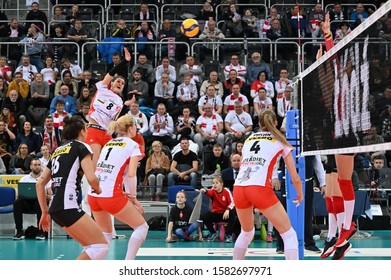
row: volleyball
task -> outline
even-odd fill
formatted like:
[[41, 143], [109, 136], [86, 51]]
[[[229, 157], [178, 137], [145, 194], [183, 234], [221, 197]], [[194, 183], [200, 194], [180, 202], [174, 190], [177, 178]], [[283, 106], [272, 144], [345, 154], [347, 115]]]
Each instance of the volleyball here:
[[183, 21], [180, 27], [181, 33], [185, 35], [187, 37], [194, 37], [197, 35], [198, 35], [200, 29], [199, 26], [198, 22], [194, 19], [192, 19], [190, 18]]

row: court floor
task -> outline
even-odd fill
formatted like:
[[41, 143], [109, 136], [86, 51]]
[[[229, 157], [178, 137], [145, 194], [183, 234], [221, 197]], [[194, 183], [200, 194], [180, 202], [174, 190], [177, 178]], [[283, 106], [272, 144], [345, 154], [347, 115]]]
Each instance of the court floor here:
[[[167, 243], [165, 241], [165, 232], [159, 231], [150, 231], [146, 240], [138, 254], [137, 259], [142, 260], [228, 260], [232, 259], [233, 243], [198, 241]], [[0, 260], [74, 260], [81, 251], [81, 246], [75, 241], [64, 236], [57, 236], [50, 240], [30, 240], [26, 239], [17, 241], [13, 240], [10, 235], [0, 235]], [[351, 240], [353, 247], [344, 259], [348, 260], [391, 260], [391, 231], [387, 230], [378, 230], [374, 231], [362, 231]], [[246, 259], [259, 260], [283, 260], [284, 256], [275, 253], [276, 242], [268, 243], [259, 239], [256, 237], [252, 242], [247, 253]], [[131, 231], [125, 231], [119, 230], [116, 234], [125, 234], [126, 238], [113, 239], [106, 259], [111, 260], [123, 260], [126, 253], [128, 238]], [[319, 255], [305, 251], [304, 260], [320, 260]], [[319, 240], [317, 244], [319, 248], [323, 248], [323, 240]]]

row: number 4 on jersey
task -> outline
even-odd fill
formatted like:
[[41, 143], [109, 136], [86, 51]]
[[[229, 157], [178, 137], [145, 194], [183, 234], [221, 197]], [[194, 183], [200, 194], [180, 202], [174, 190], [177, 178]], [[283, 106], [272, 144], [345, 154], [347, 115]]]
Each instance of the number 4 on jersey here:
[[250, 147], [250, 151], [255, 153], [256, 155], [260, 149], [261, 149], [260, 144], [259, 143], [258, 145], [259, 141], [255, 141], [251, 148]]

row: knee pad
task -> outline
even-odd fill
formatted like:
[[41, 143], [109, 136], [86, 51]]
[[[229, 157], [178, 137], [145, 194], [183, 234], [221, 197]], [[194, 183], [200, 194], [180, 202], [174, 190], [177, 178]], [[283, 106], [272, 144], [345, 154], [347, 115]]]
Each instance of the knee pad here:
[[144, 222], [144, 223], [134, 229], [134, 231], [131, 236], [131, 238], [135, 238], [141, 240], [143, 243], [145, 240], [148, 232], [149, 226], [148, 227], [147, 223]]
[[103, 232], [103, 234], [105, 238], [108, 243], [108, 246], [111, 242], [113, 237], [113, 233], [112, 232], [108, 233], [110, 232]]
[[339, 178], [338, 177], [338, 182], [340, 187], [343, 198], [348, 201], [353, 200], [355, 199], [355, 195], [353, 187], [352, 182], [351, 180], [343, 180]]
[[281, 235], [282, 238], [284, 242], [284, 249], [287, 250], [298, 250], [298, 242], [297, 235], [294, 229], [291, 227], [289, 230], [282, 234]]
[[247, 232], [245, 232], [242, 228], [242, 230], [238, 237], [236, 242], [235, 243], [235, 247], [237, 247], [247, 249], [253, 238], [255, 233], [255, 229], [253, 228], [251, 231]]
[[88, 247], [85, 251], [87, 254], [91, 259], [92, 260], [102, 260], [106, 255], [109, 249], [108, 244], [93, 244], [89, 246]]

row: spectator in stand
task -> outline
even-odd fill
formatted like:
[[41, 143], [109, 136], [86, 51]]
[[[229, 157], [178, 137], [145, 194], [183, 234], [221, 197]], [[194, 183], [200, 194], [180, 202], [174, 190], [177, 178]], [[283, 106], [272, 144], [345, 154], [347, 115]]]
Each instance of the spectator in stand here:
[[179, 140], [184, 137], [193, 140], [195, 134], [196, 126], [196, 121], [193, 116], [189, 115], [191, 111], [189, 107], [183, 107], [182, 110], [182, 115], [178, 116], [175, 127], [176, 127], [177, 136], [177, 140]]
[[11, 95], [9, 94], [13, 91], [15, 91], [19, 96], [25, 100], [27, 99], [29, 92], [29, 85], [27, 81], [23, 79], [23, 76], [21, 72], [15, 72], [14, 75], [14, 80], [9, 83], [7, 93], [7, 97]]
[[239, 101], [243, 106], [244, 111], [249, 112], [249, 102], [246, 96], [240, 93], [240, 87], [237, 83], [232, 86], [232, 93], [225, 97], [223, 111], [226, 116], [230, 111], [234, 111], [235, 109], [235, 105], [234, 105], [236, 101]]
[[160, 64], [157, 68], [156, 66], [156, 81], [158, 81], [160, 80], [163, 73], [164, 73], [168, 74], [169, 78], [169, 81], [173, 83], [176, 83], [176, 78], [177, 80], [176, 73], [176, 67], [170, 64], [170, 60], [166, 57], [164, 57], [163, 59], [162, 57], [161, 66]]
[[141, 79], [149, 84], [154, 84], [156, 80], [155, 77], [155, 70], [152, 65], [152, 64], [148, 62], [148, 59], [146, 55], [144, 54], [139, 54], [138, 60], [136, 64], [134, 65], [132, 69], [132, 74], [136, 69], [142, 72], [142, 77]]
[[79, 96], [76, 101], [76, 105], [77, 111], [83, 110], [82, 109], [82, 107], [84, 103], [86, 103], [91, 104], [93, 96], [93, 95], [87, 86], [85, 86], [81, 88], [81, 91]]
[[[230, 157], [230, 167], [228, 167], [222, 170], [221, 174], [222, 180], [223, 178], [224, 186], [227, 188], [232, 192], [234, 187], [234, 183], [237, 176], [239, 172], [241, 163], [241, 154], [237, 153], [233, 153]], [[237, 145], [237, 147], [240, 143], [242, 147], [244, 143], [239, 142], [238, 141]]]
[[7, 96], [3, 102], [2, 107], [4, 112], [4, 108], [8, 108], [10, 112], [10, 115], [14, 121], [13, 121], [12, 127], [8, 121], [9, 128], [12, 129], [15, 134], [21, 127], [21, 126], [26, 120], [25, 113], [26, 115], [26, 101], [20, 96], [16, 90], [12, 90], [9, 92], [9, 96]]
[[197, 21], [201, 24], [210, 20], [215, 20], [215, 16], [216, 14], [213, 9], [213, 8], [209, 2], [207, 1], [205, 2], [204, 3], [202, 9], [199, 11], [196, 17]]
[[195, 64], [195, 60], [193, 56], [187, 56], [186, 59], [186, 63], [181, 66], [179, 70], [179, 77], [181, 78], [185, 76], [183, 75], [189, 74], [191, 79], [191, 83], [195, 84], [197, 87], [197, 89], [199, 89], [201, 84], [200, 83], [201, 81], [200, 76], [202, 75], [203, 71], [201, 67]]
[[14, 18], [12, 20], [11, 18], [10, 24], [0, 31], [1, 37], [8, 38], [21, 38], [25, 36], [26, 34], [26, 27], [25, 29], [24, 25], [20, 25], [18, 20]]
[[[120, 53], [116, 52], [115, 51], [112, 55], [112, 62], [109, 64], [108, 65], [107, 69], [112, 69], [116, 66], [121, 62], [121, 57]], [[126, 82], [128, 79], [128, 65], [120, 65], [118, 70], [117, 75], [122, 76], [125, 80]], [[125, 86], [124, 89], [125, 91]]]
[[8, 170], [10, 161], [12, 157], [12, 151], [13, 141], [14, 141], [16, 137], [14, 133], [10, 130], [7, 123], [0, 118], [0, 157], [2, 160], [7, 170]]
[[345, 37], [351, 32], [350, 25], [346, 22], [342, 22], [340, 26], [335, 32], [335, 37], [334, 42], [337, 43]]
[[222, 99], [218, 96], [216, 96], [216, 90], [214, 86], [210, 84], [207, 88], [207, 91], [205, 95], [201, 96], [201, 97], [198, 102], [198, 111], [201, 116], [204, 112], [204, 106], [209, 103], [212, 107], [213, 111], [213, 113], [216, 113], [220, 115], [222, 114], [223, 103]]
[[169, 76], [166, 72], [161, 75], [161, 79], [156, 82], [154, 92], [154, 97], [152, 105], [153, 108], [157, 108], [157, 107], [159, 103], [163, 103], [168, 110], [171, 111], [174, 109], [174, 95], [173, 95], [175, 87], [174, 82], [173, 84], [170, 80], [169, 82]]
[[8, 88], [7, 84], [4, 80], [0, 78], [0, 107], [1, 109], [1, 105], [3, 101], [6, 96]]
[[247, 79], [249, 84], [251, 85], [254, 81], [258, 79], [260, 71], [266, 71], [268, 77], [272, 77], [272, 73], [269, 64], [262, 62], [262, 57], [260, 53], [258, 52], [254, 52], [251, 56], [252, 62], [247, 68]]
[[225, 97], [230, 94], [232, 93], [232, 89], [234, 85], [239, 85], [239, 88], [245, 87], [244, 84], [244, 83], [241, 79], [237, 77], [237, 71], [234, 69], [233, 69], [229, 71], [228, 79], [225, 80], [223, 84], [224, 88], [224, 95]]
[[28, 146], [23, 143], [18, 146], [18, 148], [16, 152], [12, 157], [9, 166], [8, 173], [11, 174], [26, 174], [30, 173], [30, 164], [32, 157], [29, 156], [28, 151]]
[[[371, 145], [384, 143], [384, 138], [380, 135], [377, 132], [377, 128], [376, 126], [372, 124], [371, 127], [368, 132], [368, 135], [364, 136], [363, 141], [363, 145]], [[373, 161], [375, 157], [386, 154], [385, 153], [384, 149], [383, 151], [379, 151], [371, 152], [365, 155], [367, 159], [370, 159], [370, 161]]]
[[[224, 34], [220, 29], [216, 28], [216, 22], [213, 20], [209, 20], [208, 23], [208, 28], [205, 28], [199, 36], [199, 39], [203, 40], [209, 44], [202, 45], [200, 46], [199, 53], [199, 59], [200, 63], [203, 63], [208, 52], [215, 52], [218, 47], [219, 54], [218, 58], [220, 63], [224, 63], [224, 48], [222, 44], [218, 44], [220, 40], [225, 38]], [[209, 43], [209, 42], [213, 42], [214, 43]]]
[[271, 98], [267, 97], [267, 93], [266, 89], [262, 87], [258, 89], [258, 95], [254, 98], [253, 103], [254, 109], [253, 118], [253, 122], [257, 128], [258, 120], [258, 116], [266, 109], [273, 109], [273, 102]]
[[259, 19], [255, 16], [254, 17], [253, 13], [251, 9], [246, 9], [242, 18], [244, 24], [245, 30], [246, 31], [244, 31], [247, 38], [259, 38], [258, 28], [259, 24], [258, 23]]
[[[142, 21], [140, 25], [137, 29], [135, 33], [135, 41], [138, 42], [152, 42], [156, 41], [156, 37], [154, 32], [152, 28], [150, 26], [147, 21]], [[137, 45], [137, 52], [145, 54], [153, 63], [155, 58], [154, 51], [154, 45], [150, 44], [144, 44], [140, 43], [138, 44]]]
[[301, 39], [302, 38], [306, 37], [307, 24], [308, 24], [306, 16], [302, 11], [301, 6], [299, 5], [295, 5], [292, 11], [289, 16], [292, 30], [292, 36], [297, 38], [300, 34]]
[[66, 16], [67, 15], [63, 14], [63, 10], [61, 6], [57, 5], [54, 8], [53, 6], [54, 10], [54, 14], [52, 16], [51, 21], [64, 21], [66, 20]]
[[58, 133], [59, 137], [61, 138], [62, 133], [64, 124], [63, 121], [63, 119], [67, 116], [72, 117], [64, 110], [65, 104], [64, 100], [62, 98], [58, 98], [55, 103], [55, 109], [56, 109], [51, 115], [53, 119], [53, 126]]
[[200, 96], [203, 96], [207, 94], [207, 89], [210, 85], [214, 86], [215, 90], [215, 95], [220, 97], [221, 98], [223, 97], [224, 93], [224, 87], [223, 83], [219, 80], [219, 74], [216, 72], [218, 71], [211, 71], [209, 74], [209, 79], [203, 81], [200, 90]]
[[76, 19], [80, 18], [79, 11], [79, 6], [77, 4], [73, 4], [75, 5], [72, 5], [71, 10], [66, 16], [66, 19], [69, 23], [67, 29], [68, 31], [71, 26], [73, 27]]
[[64, 26], [60, 24], [56, 24], [54, 28], [54, 32], [50, 36], [54, 39], [52, 40], [58, 43], [54, 44], [53, 43], [53, 48], [54, 58], [57, 63], [63, 59], [64, 49], [64, 44], [60, 43], [66, 41], [65, 37]]
[[86, 124], [90, 123], [89, 122], [89, 112], [91, 103], [84, 102], [82, 105], [81, 111], [80, 109], [75, 115], [77, 115], [81, 117]]
[[[15, 73], [19, 72], [20, 73], [22, 74], [24, 80], [28, 82], [29, 86], [30, 85], [34, 78], [34, 76], [37, 72], [38, 73], [37, 67], [30, 62], [30, 57], [27, 55], [22, 55], [21, 60], [21, 64], [15, 69]], [[25, 99], [27, 97], [26, 95]]]
[[6, 103], [2, 108], [0, 118], [0, 120], [4, 122], [11, 131], [15, 134], [17, 134], [17, 129], [13, 113], [10, 112], [10, 109], [8, 105]]
[[242, 17], [237, 8], [235, 4], [230, 4], [229, 9], [226, 13], [223, 14], [222, 18], [224, 22], [222, 29], [223, 34], [228, 38], [239, 38], [243, 37], [244, 33], [242, 18]]
[[239, 56], [236, 54], [232, 55], [231, 56], [230, 61], [231, 63], [224, 68], [224, 73], [225, 79], [227, 79], [230, 72], [233, 69], [237, 71], [237, 77], [243, 81], [244, 83], [246, 80], [246, 78], [247, 70], [245, 66], [240, 64], [239, 61]]
[[40, 152], [40, 148], [42, 145], [42, 141], [40, 137], [37, 133], [33, 132], [31, 123], [27, 121], [25, 121], [23, 125], [23, 127], [21, 131], [16, 137], [15, 142], [15, 146], [19, 148], [21, 144], [26, 144], [28, 148], [28, 154], [34, 156]]
[[197, 88], [195, 84], [191, 83], [191, 75], [186, 73], [183, 77], [183, 81], [177, 88], [177, 95], [176, 93], [177, 104], [178, 108], [171, 112], [171, 115], [175, 118], [179, 115], [184, 107], [190, 108], [191, 111], [193, 115], [197, 115], [198, 113], [197, 108], [198, 92]]
[[137, 69], [133, 71], [133, 79], [128, 85], [128, 89], [127, 100], [131, 100], [133, 96], [135, 96], [137, 101], [140, 106], [147, 106], [149, 99], [149, 87], [148, 83], [142, 80], [142, 74], [140, 70]]
[[285, 89], [287, 86], [291, 86], [291, 88], [293, 84], [292, 82], [288, 77], [289, 74], [287, 69], [283, 68], [281, 69], [280, 70], [280, 74], [279, 72], [280, 77], [275, 83], [274, 87], [277, 94], [277, 100], [283, 97], [285, 90]]
[[48, 21], [46, 13], [40, 10], [39, 9], [39, 3], [37, 2], [33, 2], [31, 5], [31, 9], [27, 14], [25, 19], [27, 20], [26, 25], [25, 25], [27, 29], [33, 24], [37, 25], [41, 30], [45, 30], [45, 27], [48, 26]]
[[50, 109], [50, 114], [54, 113], [56, 109], [56, 101], [61, 98], [65, 103], [65, 111], [71, 115], [73, 116], [77, 111], [76, 102], [76, 101], [75, 97], [69, 95], [69, 87], [65, 84], [60, 87], [60, 95], [54, 97], [51, 102]]
[[77, 95], [78, 97], [81, 93], [81, 88], [86, 87], [88, 88], [91, 94], [95, 94], [96, 90], [96, 84], [98, 81], [97, 79], [93, 78], [91, 72], [87, 70], [84, 70], [82, 74], [82, 76], [83, 78], [77, 82], [78, 84], [78, 91]]
[[335, 2], [333, 7], [332, 11], [329, 12], [330, 16], [330, 21], [338, 20], [341, 21], [348, 20], [348, 16], [343, 9], [343, 8], [340, 2]]
[[[158, 35], [159, 40], [165, 42], [172, 40], [174, 40], [177, 36], [176, 31], [171, 27], [171, 23], [169, 19], [167, 18], [163, 20], [162, 27], [159, 32]], [[175, 53], [176, 45], [164, 44], [162, 45], [161, 46], [161, 53], [162, 57], [166, 56], [170, 58], [174, 58], [175, 57]]]
[[36, 67], [38, 72], [40, 72], [44, 67], [43, 61], [41, 57], [44, 50], [44, 45], [45, 39], [44, 35], [40, 32], [38, 32], [37, 28], [33, 23], [28, 29], [27, 33], [27, 37], [23, 38], [20, 42], [22, 47], [25, 51], [25, 52], [29, 57], [32, 65]]
[[[82, 21], [81, 19], [76, 19], [75, 22], [74, 26], [69, 29], [65, 36], [67, 38], [71, 41], [75, 42], [79, 45], [80, 49], [81, 47], [86, 41], [86, 39], [90, 37], [90, 35], [88, 29], [83, 26]], [[65, 55], [67, 55], [67, 57], [74, 57], [77, 52], [77, 48], [74, 44], [70, 44], [64, 46]]]
[[287, 111], [291, 110], [292, 106], [293, 107], [291, 103], [292, 102], [291, 97], [292, 87], [288, 86], [285, 89], [285, 91], [283, 97], [277, 100], [277, 114], [280, 119], [279, 122], [280, 124], [282, 120], [286, 115]]
[[69, 59], [70, 58], [63, 58], [61, 61], [62, 64], [61, 77], [65, 71], [68, 70], [70, 71], [73, 78], [77, 80], [79, 80], [83, 79], [82, 72], [83, 74], [83, 72], [79, 65], [75, 64], [72, 64]]
[[60, 146], [61, 142], [61, 140], [58, 129], [54, 128], [53, 119], [54, 118], [50, 115], [45, 118], [43, 129], [43, 130], [40, 134], [42, 142], [42, 146], [43, 144], [49, 148], [49, 152], [52, 153]]
[[261, 88], [265, 88], [267, 93], [267, 97], [271, 98], [272, 100], [274, 97], [274, 87], [272, 83], [273, 82], [268, 81], [269, 76], [268, 78], [266, 71], [260, 71], [258, 75], [258, 79], [253, 82], [251, 86], [251, 90], [250, 93], [252, 98], [254, 99], [257, 95], [259, 89]]
[[320, 23], [324, 21], [325, 17], [325, 14], [323, 10], [322, 5], [321, 3], [317, 3], [314, 8], [310, 13], [309, 16], [309, 20], [310, 28], [312, 35], [313, 38], [315, 33], [317, 34], [319, 31], [319, 27]]
[[44, 60], [44, 67], [40, 72], [43, 76], [43, 80], [49, 84], [50, 90], [51, 95], [55, 94], [54, 93], [55, 84], [59, 73], [58, 68], [54, 66], [53, 62], [53, 58], [49, 56], [47, 56]]
[[78, 84], [76, 80], [74, 79], [73, 78], [71, 72], [68, 70], [66, 70], [62, 72], [62, 79], [57, 81], [55, 86], [54, 95], [55, 96], [59, 96], [57, 95], [61, 94], [60, 90], [63, 85], [65, 85], [68, 87], [69, 91], [69, 95], [73, 97], [73, 96], [77, 96], [78, 90]]
[[253, 132], [253, 124], [252, 119], [249, 113], [245, 112], [243, 109], [243, 103], [237, 99], [234, 104], [234, 111], [230, 111], [226, 116], [224, 120], [224, 127], [226, 131], [225, 136], [225, 154], [229, 156], [234, 149], [237, 141], [244, 142]]
[[388, 17], [384, 24], [383, 25], [379, 33], [379, 37], [380, 37], [388, 41], [391, 41], [391, 17]]
[[130, 105], [130, 109], [128, 113], [131, 117], [132, 115], [133, 120], [137, 127], [137, 132], [142, 135], [145, 139], [151, 135], [149, 131], [148, 120], [145, 114], [139, 110], [139, 104], [136, 100], [134, 103]]
[[11, 82], [12, 80], [12, 68], [8, 65], [7, 64], [7, 58], [4, 56], [0, 56], [0, 79], [1, 79], [7, 83]]
[[196, 130], [197, 134], [194, 137], [194, 141], [199, 145], [199, 151], [203, 151], [204, 145], [219, 143], [222, 147], [224, 144], [224, 136], [223, 129], [224, 131], [223, 121], [222, 117], [218, 114], [213, 112], [212, 105], [207, 102], [204, 106], [204, 113], [199, 116], [196, 123]]
[[45, 145], [42, 145], [40, 151], [41, 155], [43, 156], [39, 158], [39, 159], [43, 168], [46, 167], [49, 162], [51, 158], [51, 155], [49, 151], [49, 147]]
[[152, 135], [151, 137], [147, 139], [149, 146], [153, 141], [157, 140], [169, 147], [173, 149], [175, 142], [172, 136], [174, 132], [174, 125], [172, 117], [166, 112], [166, 106], [161, 102], [157, 107], [157, 112], [155, 115], [151, 116], [149, 124], [149, 129]]
[[355, 25], [357, 26], [358, 25], [362, 22], [369, 17], [369, 15], [365, 10], [364, 6], [362, 2], [357, 2], [355, 11], [352, 12], [349, 17], [350, 20], [355, 21]]
[[277, 39], [287, 37], [287, 35], [282, 28], [279, 20], [278, 19], [274, 19], [271, 23], [271, 25], [270, 29], [268, 29], [266, 33], [266, 37], [272, 41], [276, 41]]
[[385, 142], [391, 142], [391, 106], [388, 106], [387, 109], [387, 116], [383, 119], [381, 132], [383, 133], [381, 134]]
[[212, 149], [212, 153], [206, 153], [204, 160], [204, 163], [203, 174], [210, 175], [221, 176], [221, 171], [229, 167], [229, 160], [227, 156], [223, 154], [223, 148], [219, 143], [215, 143]]
[[30, 88], [30, 93], [31, 97], [28, 101], [27, 105], [31, 105], [34, 107], [42, 107], [49, 108], [50, 104], [49, 85], [46, 81], [43, 80], [43, 75], [40, 73], [36, 73], [35, 76], [34, 81], [31, 83]]
[[[119, 19], [117, 25], [117, 27], [112, 31], [111, 36], [111, 37], [124, 38], [131, 38], [132, 34], [131, 29], [126, 26], [126, 24], [125, 20], [121, 19]], [[110, 67], [109, 69], [111, 69]]]
[[190, 186], [197, 187], [198, 156], [194, 152], [189, 149], [189, 140], [186, 138], [182, 138], [180, 141], [180, 146], [181, 150], [176, 153], [173, 157], [171, 164], [170, 171], [168, 175], [168, 186], [171, 186], [181, 182], [186, 182], [190, 183]]
[[151, 10], [149, 9], [148, 4], [147, 2], [144, 2], [140, 4], [140, 8], [139, 13], [136, 13], [134, 17], [135, 21], [137, 21], [140, 25], [140, 22], [145, 21], [152, 21], [156, 20], [155, 17], [155, 13]]
[[4, 32], [3, 31], [6, 27], [7, 26], [6, 22], [8, 21], [8, 18], [6, 14], [1, 11], [0, 12], [0, 21], [2, 21], [4, 22], [0, 22], [0, 34]]

